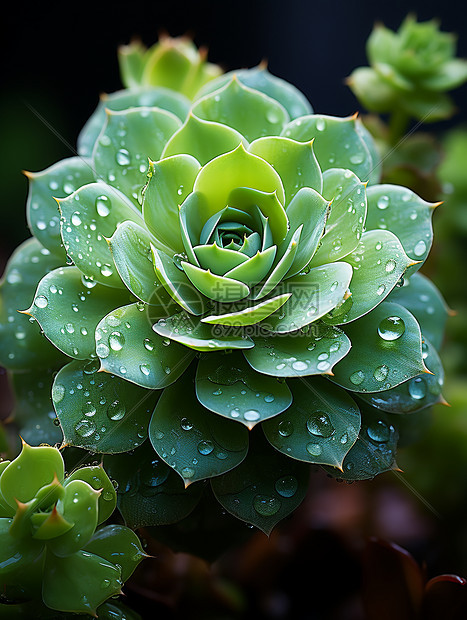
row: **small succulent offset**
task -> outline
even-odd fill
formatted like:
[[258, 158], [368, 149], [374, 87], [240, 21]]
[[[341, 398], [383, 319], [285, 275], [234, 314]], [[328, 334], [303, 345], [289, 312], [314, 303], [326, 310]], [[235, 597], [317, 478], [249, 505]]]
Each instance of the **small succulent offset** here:
[[[3, 363], [10, 369], [18, 397], [17, 413], [29, 438], [37, 431], [54, 438], [60, 430], [51, 423], [50, 390], [65, 444], [106, 454], [105, 465], [119, 484], [119, 508], [129, 526], [160, 525], [182, 520], [200, 501], [208, 483], [224, 510], [267, 531], [299, 505], [306, 493], [310, 464], [322, 466], [333, 476], [349, 480], [365, 479], [394, 468], [400, 414], [411, 414], [440, 401], [443, 372], [438, 353], [448, 312], [438, 290], [418, 271], [432, 246], [431, 218], [434, 206], [404, 187], [378, 183], [379, 158], [371, 137], [356, 116], [340, 118], [315, 114], [302, 93], [261, 66], [208, 80], [191, 101], [171, 86], [191, 94], [174, 61], [170, 66], [171, 83], [156, 76], [155, 61], [165, 57], [161, 51], [139, 56], [135, 71], [128, 60], [123, 68], [129, 88], [105, 98], [78, 137], [79, 155], [30, 176], [28, 220], [34, 238], [22, 245], [9, 260], [2, 286], [4, 325], [1, 332]], [[20, 415], [21, 402], [28, 410], [31, 401], [43, 403], [44, 417]]]
[[379, 23], [375, 28], [367, 41], [367, 54], [371, 67], [361, 67], [354, 70], [349, 79], [349, 84], [355, 94], [371, 112], [391, 112], [395, 109], [402, 109], [408, 116], [428, 122], [446, 118], [452, 115], [455, 106], [446, 92], [460, 86], [467, 78], [467, 60], [455, 58], [456, 38], [452, 33], [441, 32], [436, 21], [417, 22], [413, 16], [408, 16], [396, 33]]
[[116, 505], [116, 495], [113, 485], [101, 466], [80, 467], [65, 477], [63, 458], [56, 448], [46, 446], [32, 447], [23, 442], [22, 452], [12, 462], [0, 461], [0, 581], [2, 598], [7, 602], [42, 601], [48, 608], [65, 612], [87, 613], [94, 616], [98, 607], [111, 597], [119, 594], [124, 581], [128, 578], [145, 555], [138, 538], [132, 530], [120, 525], [107, 525], [99, 529], [95, 528], [110, 517]]

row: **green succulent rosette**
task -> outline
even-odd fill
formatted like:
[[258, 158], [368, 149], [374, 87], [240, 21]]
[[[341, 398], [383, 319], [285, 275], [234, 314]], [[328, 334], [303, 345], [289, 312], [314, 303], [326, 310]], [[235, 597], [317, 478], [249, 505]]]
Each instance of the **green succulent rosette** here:
[[[303, 94], [262, 67], [220, 76], [203, 87], [184, 114], [172, 104], [180, 94], [158, 100], [161, 90], [146, 104], [131, 91], [126, 109], [97, 110], [79, 137], [83, 157], [67, 159], [32, 177], [27, 217], [35, 237], [15, 252], [6, 270], [2, 288], [6, 326], [10, 320], [26, 334], [18, 340], [5, 328], [3, 361], [17, 378], [19, 398], [44, 366], [64, 444], [106, 454], [106, 466], [119, 484], [119, 508], [130, 527], [171, 524], [186, 517], [201, 500], [208, 484], [226, 511], [268, 532], [297, 506], [305, 496], [310, 465], [321, 465], [337, 478], [364, 479], [394, 468], [400, 416], [427, 408], [441, 399], [442, 369], [438, 354], [448, 310], [434, 285], [418, 272], [432, 244], [432, 206], [405, 187], [378, 184], [379, 160], [371, 138], [356, 116], [341, 118], [314, 114]], [[19, 288], [18, 277], [29, 284]]]
[[361, 67], [354, 70], [349, 79], [349, 85], [355, 94], [368, 110], [376, 112], [392, 112], [398, 109], [411, 117], [427, 122], [440, 120], [451, 116], [454, 111], [453, 102], [446, 92], [458, 87], [467, 80], [467, 60], [456, 58], [456, 36], [450, 33], [441, 32], [436, 21], [417, 22], [414, 16], [407, 16], [396, 33], [381, 24], [376, 25], [367, 42], [367, 54], [371, 67]]
[[[12, 461], [0, 461], [0, 583], [3, 602], [11, 603], [34, 601], [59, 612], [82, 613], [97, 617], [96, 610], [110, 598], [119, 594], [123, 584], [145, 555], [139, 540], [132, 530], [120, 525], [107, 525], [97, 528], [110, 517], [116, 505], [116, 493], [112, 483], [101, 466], [87, 466], [76, 469], [69, 475], [65, 475], [63, 458], [56, 448], [46, 446], [32, 447], [23, 442], [22, 452]], [[12, 613], [21, 611], [22, 607], [0, 605], [0, 615]]]

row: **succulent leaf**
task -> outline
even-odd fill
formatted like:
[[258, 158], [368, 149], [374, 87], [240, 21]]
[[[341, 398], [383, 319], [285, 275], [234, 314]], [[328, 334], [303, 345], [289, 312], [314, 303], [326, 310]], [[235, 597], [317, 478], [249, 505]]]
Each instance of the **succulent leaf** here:
[[239, 421], [251, 430], [257, 424], [271, 417], [275, 416], [289, 407], [292, 401], [292, 395], [289, 388], [285, 382], [278, 382], [275, 378], [256, 373], [239, 352], [226, 355], [213, 353], [202, 358], [199, 363], [196, 376], [196, 393], [199, 401], [208, 409], [226, 418]]
[[85, 278], [78, 268], [70, 266], [56, 269], [49, 273], [40, 280], [31, 306], [27, 312], [37, 320], [47, 337], [56, 347], [67, 355], [76, 359], [88, 359], [96, 356], [94, 332], [100, 318], [112, 309], [129, 301], [130, 294], [118, 289], [110, 288]]
[[250, 365], [258, 372], [277, 377], [297, 377], [322, 374], [331, 374], [333, 366], [347, 354], [351, 346], [349, 338], [339, 329], [314, 322], [307, 330], [301, 330], [300, 334], [295, 333], [291, 334], [278, 335], [273, 338], [269, 337], [254, 337], [254, 347], [244, 351], [245, 357]]
[[69, 556], [59, 557], [50, 552], [46, 554], [43, 579], [42, 596], [45, 604], [50, 608], [66, 612], [95, 614], [97, 607], [110, 597], [119, 593], [122, 585], [121, 570], [113, 564], [102, 558], [89, 552], [80, 550]]
[[[204, 120], [227, 124], [245, 137], [249, 143], [262, 136], [278, 135], [289, 120], [289, 116], [285, 108], [276, 100], [256, 90], [247, 87], [234, 75], [229, 82], [215, 91], [206, 95], [195, 102], [192, 110], [195, 115]], [[243, 113], [246, 108], [249, 114]]]
[[61, 213], [61, 232], [64, 246], [67, 254], [86, 277], [102, 284], [119, 288], [124, 286], [116, 270], [107, 238], [112, 236], [119, 224], [127, 219], [137, 223], [142, 223], [141, 215], [127, 198], [117, 190], [103, 183], [91, 183], [80, 188], [68, 198], [58, 201]]
[[56, 200], [70, 195], [83, 185], [94, 181], [94, 170], [92, 160], [82, 157], [72, 157], [63, 160], [40, 172], [34, 173], [27, 173], [30, 185], [27, 204], [27, 220], [29, 228], [38, 241], [53, 254], [62, 259], [64, 254], [60, 234], [60, 215]]
[[345, 457], [357, 439], [360, 428], [360, 409], [344, 389], [337, 390], [322, 378], [304, 379], [299, 378], [289, 382], [293, 395], [293, 403], [287, 410], [273, 419], [266, 422], [263, 427], [267, 439], [275, 448], [284, 454], [298, 460], [311, 463], [332, 465], [340, 468]]
[[211, 485], [217, 499], [224, 509], [238, 518], [256, 526], [268, 535], [277, 523], [293, 511], [304, 499], [308, 484], [309, 471], [306, 465], [281, 454], [266, 443], [264, 439], [260, 442], [258, 440], [246, 458], [238, 467], [224, 475], [213, 479]]
[[186, 490], [180, 476], [158, 457], [149, 441], [148, 441], [133, 452], [110, 456], [106, 456], [104, 460], [105, 468], [118, 483], [118, 506], [127, 526], [135, 529], [140, 527], [170, 524], [179, 521], [189, 515], [199, 502], [204, 489], [203, 483], [190, 484]]
[[[52, 389], [52, 397], [55, 409], [63, 431], [65, 444], [72, 445], [97, 452], [108, 453], [124, 452], [133, 449], [142, 443], [147, 435], [148, 418], [154, 407], [157, 395], [111, 374], [97, 372], [100, 363], [96, 360], [89, 361], [75, 361], [63, 367], [56, 376]], [[72, 409], [71, 415], [68, 408]]]
[[24, 309], [29, 303], [36, 289], [38, 280], [60, 265], [61, 261], [40, 244], [34, 237], [22, 243], [15, 251], [6, 265], [5, 271], [0, 283], [0, 364], [13, 370], [20, 370], [57, 364], [64, 360], [63, 356], [43, 335], [37, 322], [17, 311]]
[[[156, 454], [181, 476], [186, 486], [194, 482], [222, 474], [236, 467], [246, 456], [248, 449], [248, 432], [245, 428], [209, 411], [197, 400], [192, 379], [185, 378], [165, 390], [158, 402], [149, 426], [149, 436]], [[180, 407], [178, 395], [182, 389], [185, 396], [184, 406]]]
[[396, 303], [383, 302], [358, 321], [345, 326], [343, 330], [350, 339], [353, 346], [349, 353], [335, 366], [332, 381], [351, 391], [358, 392], [377, 392], [395, 387], [401, 383], [426, 371], [423, 361], [420, 327], [416, 320], [408, 310]]

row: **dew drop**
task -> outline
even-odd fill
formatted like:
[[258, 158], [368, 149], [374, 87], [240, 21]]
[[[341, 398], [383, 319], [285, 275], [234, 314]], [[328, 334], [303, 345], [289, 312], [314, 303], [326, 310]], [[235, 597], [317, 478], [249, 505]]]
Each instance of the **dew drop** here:
[[385, 269], [386, 273], [391, 273], [395, 270], [396, 266], [396, 262], [392, 259], [390, 259], [386, 262]]
[[380, 443], [384, 443], [388, 441], [390, 437], [390, 430], [386, 423], [381, 420], [374, 423], [370, 424], [367, 429], [367, 433], [370, 439], [376, 442]]
[[389, 203], [389, 197], [386, 195], [382, 195], [377, 201], [377, 207], [382, 210], [384, 210], [388, 207]]
[[116, 352], [121, 350], [123, 347], [125, 343], [125, 337], [120, 332], [116, 331], [115, 331], [110, 334], [109, 339], [109, 344], [111, 349]]
[[35, 298], [34, 303], [37, 307], [42, 309], [47, 307], [48, 303], [48, 301], [47, 297], [43, 295], [40, 295]]
[[91, 436], [96, 430], [96, 426], [93, 420], [83, 419], [75, 426], [75, 430], [78, 435], [84, 438]]
[[54, 403], [58, 403], [62, 401], [64, 397], [66, 392], [65, 387], [61, 384], [54, 384], [52, 390], [52, 396]]
[[326, 128], [326, 123], [324, 119], [322, 118], [317, 118], [315, 124], [317, 132], [318, 131], [324, 131]]
[[319, 437], [329, 438], [333, 434], [335, 430], [330, 420], [328, 415], [324, 412], [318, 411], [307, 420], [306, 425], [307, 429], [309, 433]]
[[145, 376], [149, 376], [149, 375], [151, 371], [149, 364], [144, 363], [139, 365], [140, 370]]
[[193, 429], [193, 425], [188, 419], [184, 417], [181, 421], [180, 424], [181, 428], [186, 431]]
[[116, 400], [110, 404], [107, 409], [107, 415], [110, 420], [115, 421], [121, 420], [125, 416], [126, 410], [125, 405], [118, 400]]
[[427, 248], [426, 243], [422, 240], [420, 240], [415, 246], [413, 251], [414, 251], [415, 256], [420, 257], [425, 253]]
[[405, 324], [403, 320], [399, 317], [395, 316], [391, 316], [386, 318], [381, 321], [378, 327], [378, 333], [381, 338], [386, 341], [393, 341], [398, 339], [404, 334], [405, 330]]
[[108, 357], [110, 353], [109, 347], [106, 344], [102, 343], [98, 343], [96, 347], [96, 352], [99, 358], [104, 359]]
[[289, 498], [294, 496], [298, 488], [298, 482], [295, 476], [289, 475], [291, 476], [284, 476], [278, 479], [275, 484], [275, 488], [277, 493], [283, 497]]
[[100, 271], [101, 275], [105, 277], [109, 277], [112, 276], [113, 272], [112, 268], [109, 264], [105, 264], [101, 266]]
[[279, 511], [281, 507], [281, 503], [279, 499], [272, 497], [258, 494], [254, 497], [253, 502], [253, 506], [257, 513], [261, 515], [266, 517], [275, 515]]
[[364, 372], [360, 370], [353, 373], [352, 374], [349, 378], [351, 382], [355, 385], [359, 385], [364, 381], [365, 377]]
[[426, 383], [422, 377], [415, 377], [409, 382], [408, 386], [408, 390], [411, 397], [416, 400], [422, 400], [426, 395]]
[[322, 447], [317, 444], [312, 443], [308, 443], [306, 447], [308, 453], [313, 456], [319, 456], [322, 452]]
[[131, 159], [128, 150], [124, 149], [120, 149], [116, 154], [116, 160], [118, 164], [122, 166], [126, 166], [130, 164]]
[[106, 195], [101, 195], [96, 198], [95, 205], [96, 210], [99, 216], [103, 217], [107, 217], [109, 215], [111, 208], [111, 201]]
[[308, 365], [306, 362], [300, 361], [296, 361], [292, 363], [292, 368], [297, 371], [304, 371], [308, 369]]
[[71, 219], [71, 223], [75, 226], [80, 226], [82, 222], [81, 218], [80, 217], [79, 212], [76, 211], [72, 214]]
[[283, 437], [288, 437], [292, 435], [294, 431], [294, 427], [291, 421], [284, 420], [279, 423], [278, 428], [278, 433]]
[[259, 420], [261, 416], [260, 415], [259, 411], [252, 409], [244, 412], [243, 416], [246, 421], [251, 421], [251, 422]]
[[194, 469], [189, 467], [186, 467], [181, 470], [182, 475], [185, 479], [189, 479], [193, 477], [195, 473]]
[[388, 374], [389, 370], [388, 366], [384, 365], [381, 365], [376, 368], [373, 375], [375, 379], [379, 382], [381, 382], [385, 380]]
[[208, 455], [212, 453], [214, 449], [214, 444], [209, 440], [203, 440], [198, 443], [197, 449], [200, 454], [204, 455]]
[[82, 414], [85, 416], [89, 417], [93, 417], [96, 413], [96, 408], [91, 402], [87, 402], [82, 408]]
[[385, 284], [384, 286], [383, 284], [379, 286], [376, 292], [378, 296], [380, 296], [384, 293], [386, 289]]

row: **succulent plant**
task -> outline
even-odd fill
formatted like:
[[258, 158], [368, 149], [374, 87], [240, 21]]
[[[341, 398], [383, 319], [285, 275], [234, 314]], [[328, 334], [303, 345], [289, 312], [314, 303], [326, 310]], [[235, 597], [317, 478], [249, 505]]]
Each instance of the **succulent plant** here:
[[[310, 464], [324, 467], [332, 476], [349, 480], [369, 478], [394, 468], [400, 414], [414, 413], [439, 401], [443, 376], [439, 353], [447, 310], [438, 290], [419, 270], [432, 244], [431, 216], [434, 207], [403, 186], [378, 184], [378, 155], [371, 137], [356, 116], [340, 118], [316, 114], [300, 91], [260, 67], [220, 76], [206, 83], [190, 103], [183, 95], [160, 85], [121, 91], [100, 104], [78, 139], [80, 153], [30, 177], [28, 220], [34, 238], [22, 245], [9, 260], [3, 282], [2, 362], [11, 370], [20, 402], [41, 401], [50, 414], [46, 376], [65, 444], [105, 454], [105, 465], [119, 484], [119, 506], [128, 526], [171, 524], [191, 514], [209, 482], [216, 498], [228, 512], [268, 532], [305, 497]], [[23, 423], [31, 437], [38, 423], [42, 434], [58, 430], [48, 418], [42, 424], [25, 416]]]
[[70, 475], [65, 476], [63, 457], [56, 448], [46, 446], [32, 447], [23, 442], [22, 452], [12, 461], [0, 461], [0, 582], [2, 597], [10, 602], [37, 600], [54, 610], [95, 615], [97, 607], [111, 597], [119, 594], [122, 586], [144, 556], [139, 540], [132, 530], [120, 525], [107, 525], [99, 529], [95, 528], [110, 517], [116, 505], [116, 493], [112, 483], [101, 466], [88, 466], [75, 469]]
[[355, 94], [368, 110], [376, 112], [393, 112], [396, 108], [411, 117], [427, 122], [450, 117], [454, 110], [454, 105], [446, 92], [458, 87], [467, 80], [467, 60], [455, 58], [456, 39], [453, 34], [440, 31], [436, 20], [417, 22], [414, 16], [407, 16], [396, 33], [381, 24], [377, 24], [367, 41], [367, 54], [371, 66], [356, 68], [349, 78], [349, 84]]

